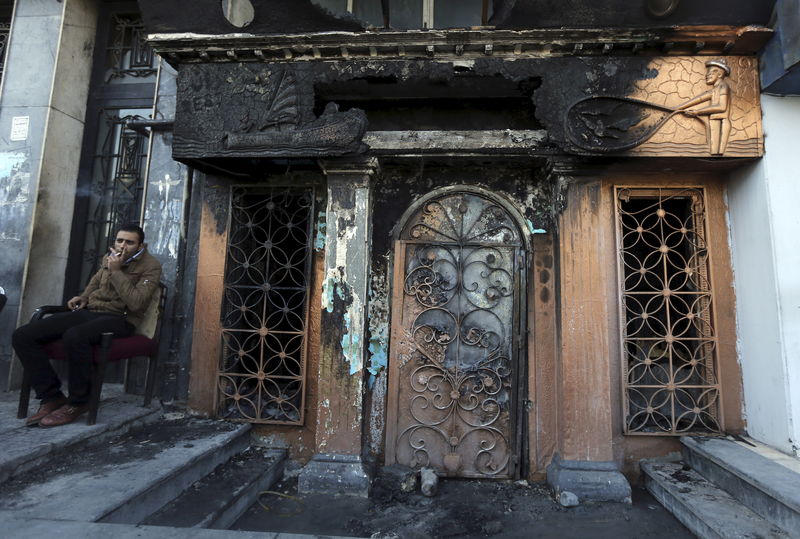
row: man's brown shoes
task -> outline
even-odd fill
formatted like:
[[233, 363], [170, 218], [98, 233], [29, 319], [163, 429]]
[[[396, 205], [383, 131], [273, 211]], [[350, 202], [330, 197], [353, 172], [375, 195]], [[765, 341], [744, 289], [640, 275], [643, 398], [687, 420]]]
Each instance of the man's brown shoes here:
[[62, 396], [49, 402], [41, 404], [41, 405], [36, 413], [28, 417], [25, 422], [26, 426], [37, 426], [43, 418], [65, 405], [68, 402], [66, 397]]
[[47, 428], [64, 425], [75, 421], [77, 418], [88, 410], [88, 405], [77, 405], [65, 404], [47, 415], [39, 421], [39, 426]]

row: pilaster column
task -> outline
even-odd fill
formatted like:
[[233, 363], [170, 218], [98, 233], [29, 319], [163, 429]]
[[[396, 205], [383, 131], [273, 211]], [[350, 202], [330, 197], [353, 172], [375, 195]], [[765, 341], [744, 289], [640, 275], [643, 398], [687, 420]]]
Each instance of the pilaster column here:
[[558, 452], [547, 469], [547, 481], [556, 494], [567, 490], [576, 494], [581, 501], [613, 501], [630, 503], [630, 487], [614, 460], [614, 434], [619, 425], [615, 425], [616, 392], [612, 370], [618, 368], [618, 312], [616, 308], [616, 270], [613, 199], [599, 174], [593, 175], [577, 162], [559, 162], [552, 165], [555, 216], [558, 232], [557, 244], [560, 314], [557, 353], [560, 402], [558, 411], [560, 430]]
[[[0, 265], [0, 280], [8, 296], [8, 302], [0, 316], [0, 370], [4, 371], [12, 356], [10, 335], [16, 326], [28, 322], [33, 309], [45, 304], [60, 303], [64, 294], [64, 278], [68, 255], [90, 78], [99, 3], [87, 0], [16, 2], [2, 81], [2, 100], [0, 108]], [[9, 371], [9, 388], [17, 388], [21, 380], [22, 368], [18, 361], [13, 361]], [[79, 290], [68, 290], [69, 297]]]
[[371, 180], [378, 170], [377, 159], [372, 158], [354, 160], [340, 159], [321, 162], [321, 166], [327, 178], [328, 195], [326, 217], [325, 271], [322, 285], [321, 326], [316, 435], [316, 455], [299, 475], [300, 492], [335, 492], [363, 496], [369, 493], [370, 477], [361, 460], [364, 385], [364, 369], [368, 328], [366, 313], [371, 251]]

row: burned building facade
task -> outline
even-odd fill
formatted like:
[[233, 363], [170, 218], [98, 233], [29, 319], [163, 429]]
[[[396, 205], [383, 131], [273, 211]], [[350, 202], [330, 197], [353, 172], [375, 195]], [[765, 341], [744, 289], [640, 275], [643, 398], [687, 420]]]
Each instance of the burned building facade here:
[[637, 459], [677, 451], [679, 435], [744, 433], [746, 429], [727, 198], [730, 178], [764, 155], [758, 53], [774, 35], [766, 25], [773, 6], [644, 2], [592, 2], [392, 0], [380, 2], [324, 0], [174, 1], [139, 0], [147, 42], [160, 58], [152, 113], [127, 120], [126, 129], [149, 134], [147, 188], [141, 199], [146, 232], [176, 274], [170, 306], [172, 338], [164, 345], [164, 393], [209, 416], [253, 423], [263, 443], [287, 446], [293, 457], [307, 463], [300, 477], [301, 488], [367, 494], [373, 467], [388, 464], [435, 468], [443, 477], [547, 479], [555, 489], [582, 489], [580, 498], [625, 501], [631, 493], [623, 474], [635, 477]]

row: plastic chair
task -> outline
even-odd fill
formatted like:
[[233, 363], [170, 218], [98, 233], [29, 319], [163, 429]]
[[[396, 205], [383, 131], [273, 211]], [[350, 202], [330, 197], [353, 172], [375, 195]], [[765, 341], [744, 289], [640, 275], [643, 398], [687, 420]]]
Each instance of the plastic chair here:
[[[149, 406], [153, 394], [159, 346], [158, 341], [161, 329], [161, 319], [166, 301], [167, 288], [163, 283], [159, 283], [160, 288], [158, 298], [154, 297], [136, 334], [122, 338], [114, 338], [112, 333], [103, 333], [99, 344], [93, 346], [93, 361], [94, 365], [87, 421], [87, 425], [95, 425], [106, 366], [110, 362], [125, 360], [136, 357], [149, 357], [143, 406]], [[24, 372], [20, 395], [18, 413], [20, 419], [27, 417], [31, 388], [29, 375]], [[45, 344], [45, 350], [51, 360], [66, 360], [61, 339]], [[50, 314], [69, 311], [66, 306], [44, 306], [35, 310], [31, 321], [38, 320]]]

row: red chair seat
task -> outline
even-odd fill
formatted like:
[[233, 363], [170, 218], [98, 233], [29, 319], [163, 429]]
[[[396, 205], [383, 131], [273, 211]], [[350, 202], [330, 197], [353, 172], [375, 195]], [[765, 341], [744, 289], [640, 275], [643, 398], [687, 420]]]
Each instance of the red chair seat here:
[[[134, 357], [145, 356], [151, 356], [155, 354], [158, 347], [157, 341], [141, 335], [134, 335], [134, 336], [122, 338], [116, 338], [111, 341], [111, 347], [109, 351], [108, 361], [117, 361]], [[66, 360], [62, 340], [58, 340], [47, 344], [44, 348], [51, 360]], [[93, 348], [93, 358], [95, 363], [99, 363], [100, 353], [100, 346], [96, 344]]]

